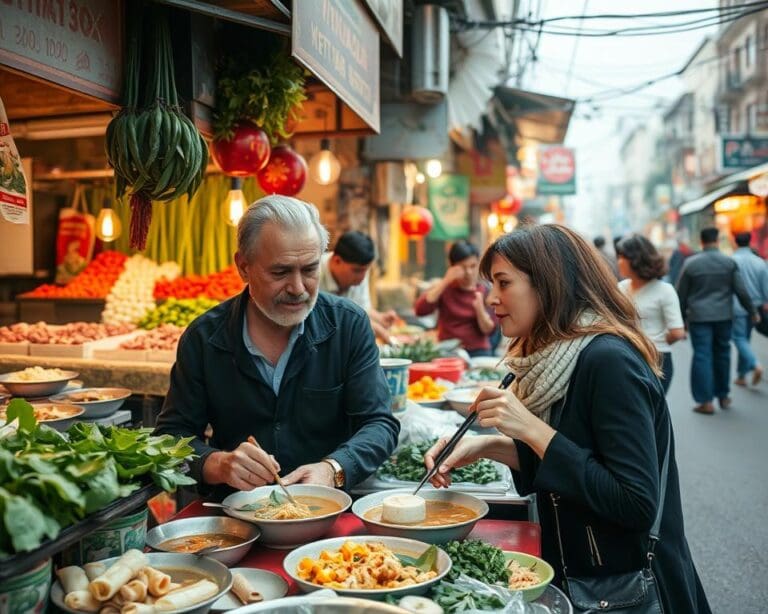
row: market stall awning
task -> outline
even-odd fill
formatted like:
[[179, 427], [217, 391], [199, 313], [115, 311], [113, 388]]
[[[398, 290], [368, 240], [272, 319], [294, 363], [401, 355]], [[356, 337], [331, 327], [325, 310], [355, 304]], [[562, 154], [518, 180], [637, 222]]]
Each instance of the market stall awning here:
[[520, 89], [503, 86], [496, 87], [493, 101], [494, 107], [501, 119], [507, 123], [516, 126], [517, 135], [522, 138], [533, 140], [543, 143], [563, 143], [575, 104], [575, 100], [536, 93]]
[[702, 210], [724, 196], [737, 192], [741, 190], [741, 182], [731, 182], [712, 191], [696, 199], [683, 204], [678, 209], [679, 215], [682, 216], [698, 212]]

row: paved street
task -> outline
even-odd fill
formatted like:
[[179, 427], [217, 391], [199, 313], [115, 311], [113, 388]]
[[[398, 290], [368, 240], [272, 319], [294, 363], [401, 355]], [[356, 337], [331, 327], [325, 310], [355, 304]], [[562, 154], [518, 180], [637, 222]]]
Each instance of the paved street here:
[[[727, 412], [718, 411], [713, 417], [691, 412], [694, 405], [689, 389], [690, 343], [684, 340], [675, 346], [674, 359], [675, 373], [668, 399], [674, 424], [688, 541], [714, 613], [722, 614], [755, 614], [768, 612], [768, 523], [765, 518], [768, 507], [768, 488], [766, 477], [768, 466], [768, 381], [764, 381], [756, 388], [732, 387], [733, 408]], [[753, 333], [753, 345], [763, 366], [768, 365], [768, 339]], [[732, 369], [736, 368], [734, 355]]]

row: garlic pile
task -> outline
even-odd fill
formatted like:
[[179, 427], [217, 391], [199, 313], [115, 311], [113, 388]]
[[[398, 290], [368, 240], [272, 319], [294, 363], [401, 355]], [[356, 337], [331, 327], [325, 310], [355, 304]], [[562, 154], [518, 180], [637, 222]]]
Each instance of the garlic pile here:
[[170, 261], [159, 265], [153, 261], [139, 254], [135, 254], [125, 262], [125, 269], [115, 283], [106, 299], [106, 305], [101, 317], [104, 323], [136, 322], [146, 313], [156, 307], [155, 300], [153, 294], [156, 281], [161, 278], [174, 279], [180, 274], [180, 269], [177, 263]]

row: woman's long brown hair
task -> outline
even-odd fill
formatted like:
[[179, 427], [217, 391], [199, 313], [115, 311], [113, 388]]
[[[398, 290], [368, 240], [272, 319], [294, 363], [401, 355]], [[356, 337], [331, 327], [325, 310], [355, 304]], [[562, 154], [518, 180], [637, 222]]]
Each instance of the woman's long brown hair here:
[[[661, 374], [658, 351], [640, 329], [637, 313], [632, 301], [619, 290], [616, 279], [604, 258], [578, 234], [566, 227], [554, 224], [522, 226], [495, 241], [483, 255], [480, 265], [482, 276], [490, 280], [493, 257], [497, 254], [527, 275], [540, 303], [540, 314], [528, 338], [511, 339], [510, 352], [528, 355], [553, 342], [577, 337], [587, 334], [614, 334], [627, 340], [636, 348], [657, 375]], [[599, 316], [598, 322], [587, 326], [579, 326], [579, 316], [586, 310], [591, 310]]]

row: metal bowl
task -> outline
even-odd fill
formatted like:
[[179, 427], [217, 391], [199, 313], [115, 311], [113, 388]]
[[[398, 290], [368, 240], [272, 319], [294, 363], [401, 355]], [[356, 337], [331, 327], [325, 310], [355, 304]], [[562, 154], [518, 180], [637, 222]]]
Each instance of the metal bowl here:
[[413, 489], [402, 489], [385, 491], [371, 494], [356, 500], [352, 507], [352, 511], [364, 524], [369, 532], [374, 535], [386, 535], [412, 539], [433, 544], [440, 544], [463, 539], [471, 532], [477, 522], [487, 514], [489, 510], [487, 503], [480, 499], [471, 495], [454, 491], [449, 489], [421, 490], [418, 495], [427, 500], [451, 502], [471, 509], [476, 513], [475, 518], [467, 521], [434, 527], [397, 525], [370, 520], [365, 517], [365, 513], [372, 508], [382, 504], [384, 499], [395, 494], [411, 494]]
[[276, 486], [265, 486], [246, 491], [241, 491], [230, 495], [223, 500], [224, 510], [228, 515], [257, 525], [261, 531], [260, 544], [278, 549], [289, 549], [316, 540], [330, 531], [338, 516], [349, 508], [352, 502], [348, 494], [340, 490], [318, 485], [296, 484], [288, 487], [289, 492], [296, 496], [311, 496], [330, 500], [340, 505], [340, 510], [321, 516], [296, 520], [266, 520], [255, 518], [252, 512], [242, 512], [235, 509], [269, 497], [272, 491], [280, 489]]
[[[84, 408], [68, 403], [36, 402], [31, 404], [35, 411], [36, 419], [39, 424], [44, 424], [61, 431], [65, 430], [75, 422], [79, 420], [84, 412]], [[53, 419], [42, 419], [38, 417], [38, 411], [48, 406], [55, 406], [67, 412], [65, 417]], [[0, 409], [0, 422], [5, 424], [7, 405]]]
[[18, 372], [11, 372], [0, 375], [0, 383], [7, 389], [9, 393], [15, 396], [28, 397], [44, 397], [55, 394], [61, 391], [65, 388], [69, 381], [77, 377], [79, 373], [72, 371], [63, 371], [64, 375], [60, 378], [55, 380], [35, 381], [14, 381], [14, 376]]
[[155, 550], [166, 552], [172, 552], [162, 547], [163, 542], [177, 538], [208, 533], [221, 533], [233, 535], [243, 539], [242, 543], [229, 547], [217, 549], [205, 555], [218, 561], [229, 567], [239, 562], [249, 551], [254, 542], [259, 538], [260, 534], [259, 528], [250, 523], [233, 518], [218, 516], [195, 517], [176, 520], [159, 525], [148, 532], [146, 538], [146, 544]]
[[[186, 608], [169, 611], [167, 614], [206, 614], [210, 610], [213, 603], [230, 590], [232, 583], [232, 576], [230, 572], [223, 564], [208, 557], [199, 557], [193, 554], [169, 553], [147, 553], [148, 565], [163, 570], [169, 570], [172, 577], [174, 569], [188, 569], [191, 573], [204, 574], [220, 588], [217, 594], [202, 602]], [[81, 612], [66, 607], [64, 603], [64, 595], [60, 583], [56, 581], [51, 590], [51, 600], [60, 610], [73, 614], [81, 614]], [[102, 561], [108, 568], [121, 557], [113, 557]]]
[[311, 594], [284, 598], [270, 602], [249, 605], [232, 610], [230, 614], [295, 614], [300, 611], [304, 614], [406, 614], [409, 612], [397, 606], [365, 599], [335, 596], [333, 592], [327, 590], [328, 595], [314, 597], [319, 593], [325, 593], [326, 591], [318, 591]]
[[[284, 570], [297, 584], [302, 592], [309, 592], [324, 588], [300, 578], [297, 572], [298, 565], [301, 560], [307, 557], [315, 559], [325, 550], [332, 552], [338, 551], [344, 543], [351, 540], [357, 543], [368, 543], [375, 542], [382, 543], [389, 548], [396, 554], [405, 555], [417, 558], [430, 546], [425, 542], [398, 537], [363, 535], [363, 536], [344, 537], [327, 539], [304, 545], [294, 550], [287, 555], [283, 563]], [[442, 550], [438, 548], [436, 564], [437, 574], [434, 578], [422, 583], [397, 588], [375, 589], [349, 589], [333, 588], [335, 592], [342, 596], [381, 600], [388, 596], [397, 597], [408, 595], [419, 595], [427, 593], [432, 586], [437, 583], [450, 571], [452, 564], [450, 557]]]
[[[132, 394], [132, 390], [125, 388], [82, 388], [84, 389], [75, 390], [54, 395], [49, 398], [53, 401], [61, 401], [78, 405], [86, 409], [83, 417], [92, 419], [103, 418], [113, 415], [124, 403], [126, 399]], [[110, 398], [102, 400], [83, 401], [78, 399], [90, 393], [107, 396]]]

